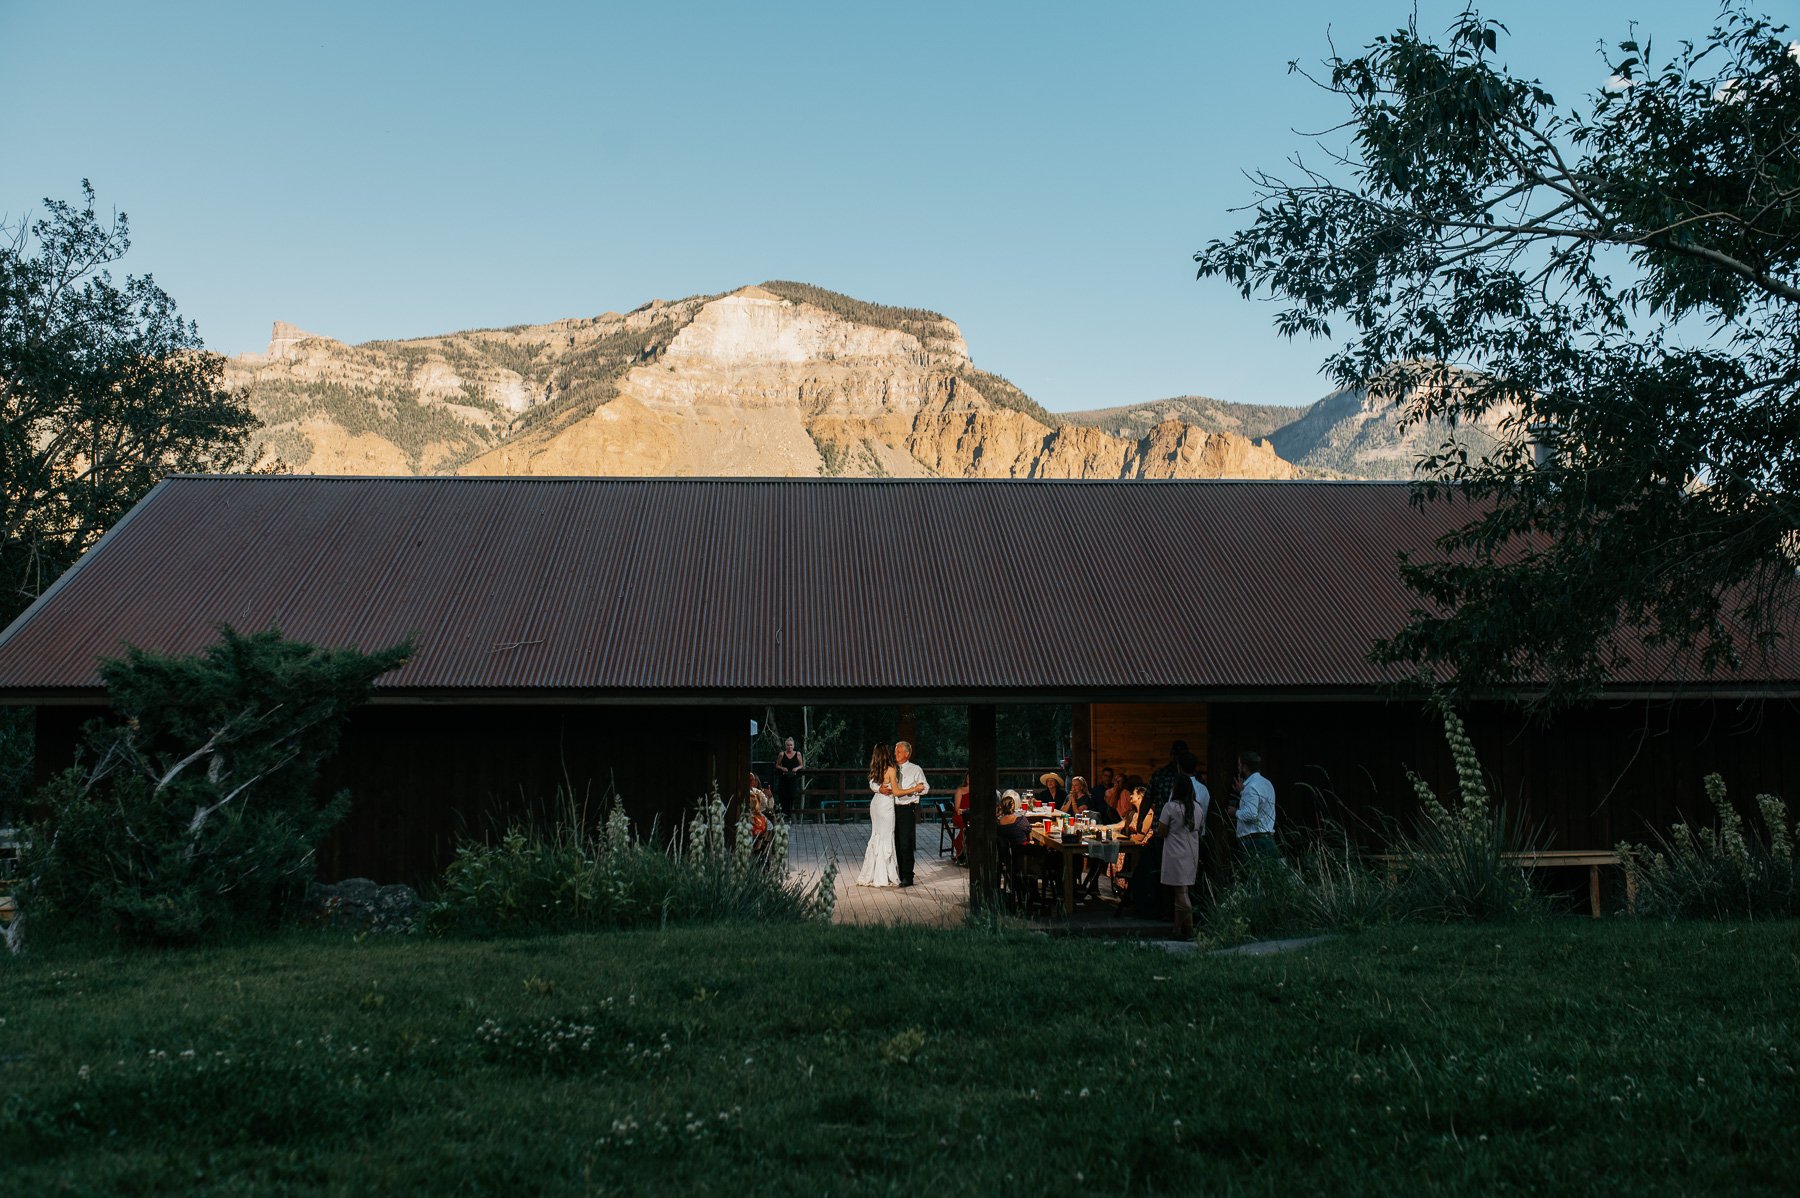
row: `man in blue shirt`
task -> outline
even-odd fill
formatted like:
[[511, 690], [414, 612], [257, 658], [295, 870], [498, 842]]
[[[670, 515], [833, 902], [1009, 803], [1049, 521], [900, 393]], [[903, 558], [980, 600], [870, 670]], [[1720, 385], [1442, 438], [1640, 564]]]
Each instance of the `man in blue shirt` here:
[[1248, 854], [1273, 857], [1279, 855], [1273, 836], [1275, 824], [1275, 790], [1271, 782], [1260, 773], [1262, 760], [1258, 752], [1246, 750], [1238, 756], [1237, 801], [1227, 813], [1235, 819], [1238, 844]]

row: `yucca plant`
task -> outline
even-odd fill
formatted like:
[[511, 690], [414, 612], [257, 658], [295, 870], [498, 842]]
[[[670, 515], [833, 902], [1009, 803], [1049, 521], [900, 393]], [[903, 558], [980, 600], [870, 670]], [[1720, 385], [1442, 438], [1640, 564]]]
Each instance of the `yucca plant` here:
[[1459, 716], [1446, 705], [1441, 714], [1456, 770], [1459, 793], [1457, 807], [1448, 807], [1425, 781], [1408, 772], [1422, 808], [1415, 832], [1401, 837], [1395, 845], [1399, 890], [1395, 900], [1409, 916], [1446, 920], [1504, 920], [1533, 912], [1540, 906], [1526, 869], [1507, 856], [1529, 852], [1533, 839], [1530, 829], [1518, 816], [1509, 816], [1491, 797], [1476, 750]]
[[1785, 803], [1777, 796], [1765, 794], [1755, 798], [1763, 828], [1749, 827], [1729, 800], [1723, 777], [1714, 773], [1704, 780], [1704, 789], [1717, 818], [1717, 827], [1695, 829], [1685, 822], [1674, 825], [1669, 836], [1650, 846], [1621, 843], [1616, 847], [1624, 867], [1632, 912], [1659, 917], [1740, 918], [1779, 917], [1800, 914], [1800, 870], [1794, 854], [1793, 829]]

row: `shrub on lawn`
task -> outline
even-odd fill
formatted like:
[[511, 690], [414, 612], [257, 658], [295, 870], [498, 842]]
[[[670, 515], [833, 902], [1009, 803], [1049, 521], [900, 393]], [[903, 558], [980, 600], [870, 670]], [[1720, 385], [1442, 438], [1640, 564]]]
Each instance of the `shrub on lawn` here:
[[716, 791], [700, 803], [681, 835], [663, 845], [635, 838], [621, 805], [614, 801], [604, 822], [591, 825], [578, 805], [565, 799], [562, 819], [550, 824], [514, 824], [497, 843], [467, 842], [459, 846], [427, 919], [434, 931], [560, 931], [728, 920], [786, 920], [829, 919], [834, 897], [834, 868], [812, 887], [788, 876], [787, 826], [775, 820], [766, 855], [756, 855], [748, 820], [739, 821], [735, 843], [728, 845], [725, 805]]
[[1705, 778], [1705, 791], [1717, 813], [1719, 827], [1695, 829], [1681, 822], [1653, 847], [1621, 843], [1617, 846], [1636, 913], [1664, 917], [1739, 918], [1782, 917], [1800, 914], [1800, 863], [1796, 862], [1792, 828], [1785, 802], [1773, 795], [1756, 796], [1763, 827], [1761, 831], [1746, 823], [1729, 801], [1723, 778], [1715, 773]]
[[270, 928], [293, 914], [313, 871], [315, 847], [348, 810], [347, 794], [322, 803], [315, 794], [319, 765], [335, 749], [344, 717], [367, 696], [374, 679], [403, 663], [411, 649], [405, 644], [375, 653], [324, 649], [283, 638], [275, 629], [246, 636], [224, 626], [219, 643], [194, 656], [172, 657], [134, 649], [99, 668], [112, 702], [113, 719], [88, 725], [81, 762], [49, 783], [37, 800], [49, 808], [49, 820], [30, 831], [24, 865], [26, 908], [139, 942], [184, 943], [226, 930]]

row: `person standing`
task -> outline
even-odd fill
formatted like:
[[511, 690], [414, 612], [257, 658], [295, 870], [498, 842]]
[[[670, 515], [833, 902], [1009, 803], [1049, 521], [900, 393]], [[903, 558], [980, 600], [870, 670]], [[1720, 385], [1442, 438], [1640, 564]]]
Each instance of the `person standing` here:
[[804, 757], [796, 750], [794, 738], [788, 737], [784, 749], [775, 759], [776, 800], [781, 813], [791, 816], [797, 814], [800, 807], [800, 772], [804, 767]]
[[1178, 782], [1175, 792], [1158, 814], [1154, 833], [1163, 843], [1161, 883], [1170, 902], [1175, 939], [1191, 939], [1194, 934], [1194, 920], [1190, 892], [1198, 873], [1201, 839], [1204, 835], [1210, 800], [1209, 791], [1200, 780], [1198, 758], [1187, 752], [1180, 760], [1179, 767], [1184, 776]]
[[893, 754], [884, 743], [873, 746], [868, 772], [871, 787], [870, 820], [871, 831], [862, 867], [856, 879], [858, 886], [889, 887], [899, 885], [900, 879], [895, 853], [895, 801], [892, 795], [899, 782]]
[[1237, 801], [1227, 814], [1234, 818], [1238, 843], [1247, 855], [1274, 857], [1279, 855], [1274, 839], [1276, 812], [1276, 795], [1274, 785], [1261, 773], [1262, 759], [1258, 752], [1246, 750], [1238, 755]]
[[[1143, 918], [1162, 919], [1165, 896], [1160, 881], [1162, 846], [1160, 839], [1152, 839], [1139, 855], [1132, 874], [1132, 901], [1137, 914]], [[1169, 760], [1153, 771], [1149, 780], [1145, 807], [1152, 817], [1159, 820], [1162, 812], [1171, 799], [1180, 797], [1185, 790], [1188, 775], [1182, 770], [1181, 762], [1190, 754], [1185, 740], [1176, 740], [1171, 744]]]
[[929, 784], [922, 769], [912, 758], [912, 744], [902, 740], [894, 746], [894, 758], [897, 765], [898, 785], [892, 790], [895, 810], [894, 838], [901, 888], [914, 885], [914, 868], [916, 852], [916, 824], [921, 796], [929, 790]]

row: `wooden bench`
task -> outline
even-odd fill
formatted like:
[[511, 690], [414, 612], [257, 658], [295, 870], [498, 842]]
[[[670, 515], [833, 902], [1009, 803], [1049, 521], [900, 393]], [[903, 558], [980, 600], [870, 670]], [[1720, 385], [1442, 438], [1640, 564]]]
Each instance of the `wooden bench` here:
[[[1622, 863], [1616, 851], [1609, 850], [1535, 850], [1500, 854], [1502, 860], [1532, 869], [1578, 867], [1586, 866], [1589, 872], [1590, 913], [1594, 919], [1602, 916], [1601, 906], [1600, 869], [1604, 867], [1619, 867]], [[1402, 858], [1394, 853], [1375, 854], [1376, 859], [1388, 864], [1390, 878]], [[1635, 906], [1635, 890], [1628, 877], [1627, 892], [1628, 909]]]
[[[1527, 868], [1587, 867], [1589, 872], [1590, 911], [1593, 918], [1601, 918], [1600, 870], [1603, 866], [1618, 867], [1622, 864], [1617, 852], [1610, 850], [1537, 850], [1502, 854], [1502, 860], [1519, 864]], [[1635, 905], [1635, 896], [1628, 880], [1627, 907]]]

